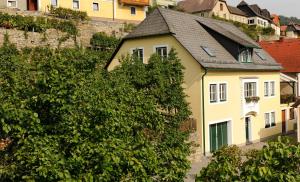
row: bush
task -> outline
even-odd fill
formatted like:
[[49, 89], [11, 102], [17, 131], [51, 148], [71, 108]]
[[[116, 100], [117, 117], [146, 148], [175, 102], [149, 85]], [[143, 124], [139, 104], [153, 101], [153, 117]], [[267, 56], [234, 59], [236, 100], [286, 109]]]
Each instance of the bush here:
[[103, 32], [99, 32], [94, 34], [93, 35], [90, 41], [90, 43], [91, 47], [96, 50], [106, 51], [110, 51], [110, 52], [116, 49], [116, 48], [120, 42], [120, 39], [119, 39], [114, 36], [109, 36], [105, 33]]
[[181, 123], [187, 119], [190, 113], [182, 87], [183, 79], [183, 67], [172, 49], [167, 62], [156, 56], [152, 56], [147, 65], [129, 57], [122, 59], [122, 65], [111, 72], [101, 69], [106, 61], [99, 56], [105, 57], [100, 52], [75, 49], [52, 50], [47, 48], [25, 49], [20, 52], [14, 49], [8, 44], [0, 49], [0, 81], [1, 85], [0, 100], [0, 140], [9, 138], [11, 142], [0, 154], [0, 181], [183, 181], [189, 166], [187, 158], [189, 154], [189, 145], [186, 141], [188, 134], [179, 130]]
[[48, 29], [53, 28], [69, 34], [74, 36], [78, 35], [78, 30], [75, 24], [71, 21], [63, 21], [55, 19], [48, 19], [44, 17], [38, 17], [26, 16], [14, 15], [4, 14], [0, 12], [0, 27], [3, 27], [7, 29], [11, 29], [15, 28], [26, 32], [30, 31], [35, 32], [44, 32]]
[[197, 177], [198, 181], [300, 181], [300, 144], [292, 144], [288, 138], [283, 138], [279, 137], [277, 141], [270, 141], [263, 149], [259, 150], [254, 150], [247, 153], [246, 154], [247, 159], [241, 163], [242, 154], [235, 146], [231, 147], [225, 147], [213, 154], [213, 159], [207, 167], [202, 169]]
[[60, 8], [62, 7], [56, 8], [52, 6], [50, 8], [50, 14], [58, 18], [60, 18], [70, 20], [80, 21], [84, 21], [88, 20], [88, 16], [86, 12], [82, 11], [74, 10], [66, 8]]

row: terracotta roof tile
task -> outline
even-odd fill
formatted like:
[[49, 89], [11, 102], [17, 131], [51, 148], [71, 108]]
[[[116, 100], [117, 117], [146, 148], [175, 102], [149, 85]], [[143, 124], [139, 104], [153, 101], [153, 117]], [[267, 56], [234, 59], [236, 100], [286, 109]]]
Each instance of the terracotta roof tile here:
[[300, 39], [282, 39], [284, 40], [274, 41], [264, 41], [259, 43], [263, 49], [269, 53], [277, 62], [282, 64], [283, 68], [282, 72], [287, 73], [295, 73], [300, 72]]

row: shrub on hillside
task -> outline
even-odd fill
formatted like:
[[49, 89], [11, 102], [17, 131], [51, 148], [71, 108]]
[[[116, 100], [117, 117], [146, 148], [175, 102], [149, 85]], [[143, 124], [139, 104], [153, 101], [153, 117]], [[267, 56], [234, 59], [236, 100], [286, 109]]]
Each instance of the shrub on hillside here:
[[50, 14], [58, 18], [62, 18], [63, 19], [79, 21], [84, 21], [88, 20], [88, 17], [87, 12], [75, 10], [70, 9], [66, 8], [62, 8], [60, 7], [56, 8], [52, 6], [50, 8]]
[[119, 43], [120, 43], [120, 39], [115, 37], [116, 36], [110, 36], [103, 32], [99, 32], [94, 34], [90, 40], [90, 44], [92, 48], [92, 49], [96, 50], [107, 51], [111, 51], [115, 50]]

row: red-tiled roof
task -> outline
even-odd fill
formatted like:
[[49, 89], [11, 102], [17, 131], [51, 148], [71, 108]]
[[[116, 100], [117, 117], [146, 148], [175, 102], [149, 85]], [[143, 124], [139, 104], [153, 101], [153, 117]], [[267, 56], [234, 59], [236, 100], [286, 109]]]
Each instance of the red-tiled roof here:
[[274, 24], [278, 26], [280, 25], [280, 17], [278, 15], [274, 14], [271, 15], [271, 16]]
[[274, 41], [265, 41], [259, 42], [259, 43], [263, 49], [269, 53], [278, 63], [282, 64], [283, 68], [282, 72], [287, 73], [300, 73], [300, 39], [282, 39], [284, 40]]
[[281, 26], [280, 29], [281, 31], [285, 32], [287, 30], [287, 26]]

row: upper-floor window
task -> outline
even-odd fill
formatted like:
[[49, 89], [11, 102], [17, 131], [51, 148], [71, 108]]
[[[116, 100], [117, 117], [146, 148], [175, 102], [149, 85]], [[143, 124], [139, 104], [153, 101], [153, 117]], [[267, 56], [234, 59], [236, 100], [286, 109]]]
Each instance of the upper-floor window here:
[[79, 4], [79, 0], [73, 0], [73, 9], [79, 9], [80, 8]]
[[248, 19], [248, 24], [254, 24], [254, 19], [250, 19], [249, 21]]
[[156, 54], [157, 54], [163, 58], [167, 58], [168, 50], [167, 51], [167, 46], [158, 46], [156, 47], [155, 48]]
[[211, 84], [209, 85], [210, 97], [210, 103], [224, 102], [227, 101], [227, 84], [225, 83], [221, 83], [219, 84]]
[[276, 125], [275, 122], [275, 112], [268, 112], [270, 113], [265, 113], [265, 128], [269, 128], [275, 126]]
[[12, 8], [16, 8], [17, 6], [17, 1], [15, 0], [8, 0], [7, 3], [7, 7]]
[[144, 59], [144, 52], [143, 48], [135, 48], [137, 49], [132, 49], [132, 55], [133, 57], [138, 59], [142, 61], [143, 63]]
[[239, 55], [239, 61], [243, 63], [251, 63], [252, 61], [252, 51], [249, 49], [245, 49], [241, 51]]
[[270, 96], [274, 96], [275, 94], [275, 82], [273, 81], [269, 81], [271, 82], [264, 82], [264, 96], [266, 97]]
[[57, 5], [57, 0], [51, 0], [51, 6], [57, 7], [58, 3]]
[[95, 3], [94, 1], [93, 6], [93, 11], [99, 11], [99, 3]]
[[256, 82], [247, 82], [245, 83], [244, 84], [244, 94], [245, 98], [250, 97], [256, 97], [257, 95], [257, 87]]
[[136, 8], [134, 7], [130, 7], [131, 15], [136, 15]]
[[223, 4], [221, 2], [220, 7], [220, 11], [223, 11]]

